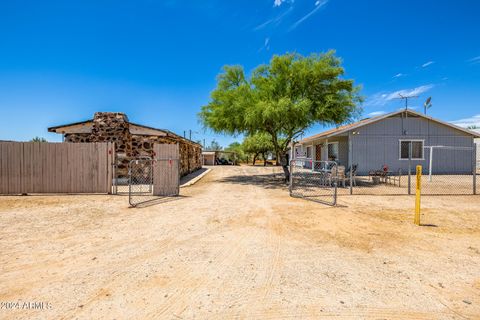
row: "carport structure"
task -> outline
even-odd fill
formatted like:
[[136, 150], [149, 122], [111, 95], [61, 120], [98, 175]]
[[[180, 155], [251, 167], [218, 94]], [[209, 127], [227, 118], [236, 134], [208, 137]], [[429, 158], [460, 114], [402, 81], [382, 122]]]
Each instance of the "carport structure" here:
[[223, 158], [227, 158], [232, 161], [232, 165], [236, 165], [237, 161], [237, 153], [234, 151], [214, 150], [216, 151], [203, 151], [202, 154], [203, 162], [202, 160], [203, 165], [216, 165], [220, 164], [219, 160]]

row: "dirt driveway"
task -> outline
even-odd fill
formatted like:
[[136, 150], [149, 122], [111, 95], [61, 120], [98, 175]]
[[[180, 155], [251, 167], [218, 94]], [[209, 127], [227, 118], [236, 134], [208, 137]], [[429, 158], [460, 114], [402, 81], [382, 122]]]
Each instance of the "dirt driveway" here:
[[417, 227], [412, 224], [413, 197], [343, 196], [336, 208], [289, 197], [286, 189], [272, 175], [274, 168], [217, 167], [194, 186], [182, 189], [182, 198], [139, 209], [128, 209], [126, 196], [48, 196], [0, 197], [0, 302], [46, 302], [44, 309], [0, 309], [0, 319], [282, 319], [286, 318], [393, 319], [480, 319], [480, 196], [423, 198], [425, 222], [433, 226]]

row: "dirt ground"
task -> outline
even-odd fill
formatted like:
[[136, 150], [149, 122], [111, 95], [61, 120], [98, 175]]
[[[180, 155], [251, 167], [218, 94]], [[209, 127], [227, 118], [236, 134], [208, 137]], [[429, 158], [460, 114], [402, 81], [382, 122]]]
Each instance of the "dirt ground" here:
[[[127, 196], [103, 196], [99, 195], [0, 197], [0, 287], [0, 319], [284, 319], [288, 318], [391, 319], [480, 319], [480, 196], [435, 196], [423, 198], [423, 228], [413, 225], [413, 196], [341, 196], [338, 207], [330, 207], [313, 202], [289, 197], [287, 189], [273, 176], [274, 168], [218, 166], [195, 185], [181, 190], [182, 196], [141, 208], [128, 208]], [[6, 308], [5, 302], [46, 302], [44, 309]]]

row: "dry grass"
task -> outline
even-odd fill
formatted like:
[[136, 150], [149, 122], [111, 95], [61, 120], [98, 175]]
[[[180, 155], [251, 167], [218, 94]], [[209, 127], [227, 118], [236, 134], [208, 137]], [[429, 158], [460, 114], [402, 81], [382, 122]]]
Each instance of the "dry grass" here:
[[53, 307], [48, 310], [0, 310], [0, 319], [54, 318], [63, 319], [221, 319], [236, 318], [277, 319], [283, 318], [470, 319], [480, 318], [480, 196], [444, 197], [425, 197], [423, 222], [431, 226], [417, 227], [412, 224], [413, 198], [406, 196], [344, 196], [339, 198], [341, 206], [334, 208], [290, 197], [281, 182], [281, 175], [273, 176], [275, 168], [219, 166], [194, 186], [182, 189], [183, 198], [140, 209], [129, 209], [125, 196], [48, 196], [0, 197], [0, 239], [2, 248], [0, 282], [0, 301], [49, 301]]

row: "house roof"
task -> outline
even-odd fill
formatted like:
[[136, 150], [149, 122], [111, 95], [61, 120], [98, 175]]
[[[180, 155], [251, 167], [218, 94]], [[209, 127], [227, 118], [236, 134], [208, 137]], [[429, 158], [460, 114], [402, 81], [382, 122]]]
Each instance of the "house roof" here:
[[[162, 133], [166, 136], [169, 137], [174, 137], [192, 144], [201, 145], [198, 143], [180, 136], [170, 131], [169, 130], [156, 128], [127, 121], [128, 124], [131, 125], [143, 128], [161, 132]], [[63, 129], [79, 125], [93, 124], [93, 119], [89, 120], [61, 125], [48, 128], [48, 132], [63, 133], [61, 129]]]
[[442, 121], [423, 114], [412, 110], [399, 110], [397, 111], [378, 116], [370, 118], [363, 119], [354, 123], [348, 124], [322, 132], [318, 134], [307, 137], [299, 141], [299, 143], [303, 143], [318, 139], [331, 137], [336, 136], [361, 127], [402, 113], [406, 113], [424, 118], [444, 125], [464, 132], [470, 135], [475, 137], [480, 138], [480, 132], [477, 132], [460, 127], [447, 122]]

